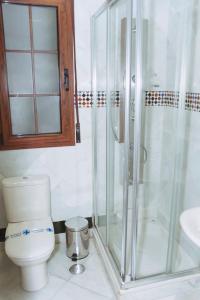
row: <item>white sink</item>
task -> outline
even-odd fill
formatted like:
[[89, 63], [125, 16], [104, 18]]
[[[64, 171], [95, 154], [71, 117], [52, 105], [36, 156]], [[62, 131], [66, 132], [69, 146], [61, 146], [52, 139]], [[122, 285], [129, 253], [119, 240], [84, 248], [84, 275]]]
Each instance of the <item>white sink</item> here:
[[189, 239], [195, 244], [199, 247], [200, 247], [200, 207], [196, 207], [196, 208], [189, 209], [183, 212], [180, 217], [180, 223], [183, 230]]

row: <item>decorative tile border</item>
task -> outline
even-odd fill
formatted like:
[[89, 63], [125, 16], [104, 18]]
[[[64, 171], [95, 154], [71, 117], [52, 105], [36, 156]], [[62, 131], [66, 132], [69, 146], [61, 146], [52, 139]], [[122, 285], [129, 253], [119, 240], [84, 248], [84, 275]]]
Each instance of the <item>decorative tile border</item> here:
[[189, 92], [191, 93], [186, 93], [185, 108], [187, 110], [191, 111], [200, 112], [200, 93], [193, 93]]
[[[179, 98], [179, 92], [167, 91], [146, 91], [145, 94], [145, 106], [165, 106], [178, 108]], [[185, 102], [185, 110], [200, 112], [200, 93], [196, 93], [188, 92], [186, 93]]]
[[112, 105], [116, 107], [119, 107], [120, 103], [120, 92], [118, 91], [114, 91], [110, 93], [112, 94], [111, 95]]
[[[178, 108], [179, 98], [179, 92], [169, 91], [146, 91], [145, 94], [145, 106], [149, 106], [154, 107], [158, 106]], [[200, 112], [200, 93], [195, 93], [187, 92], [186, 94], [185, 105], [185, 110]], [[93, 104], [93, 95], [91, 91], [78, 91], [78, 104], [80, 108], [91, 108]], [[98, 91], [97, 94], [97, 107], [105, 107], [106, 105], [106, 92], [104, 91]], [[120, 103], [120, 93], [121, 92], [117, 91], [111, 93], [111, 98], [113, 106], [119, 107]]]
[[87, 108], [92, 107], [93, 101], [93, 96], [91, 91], [78, 91], [77, 95], [78, 97], [78, 104], [80, 108], [84, 107]]
[[104, 91], [98, 91], [97, 94], [97, 107], [102, 107], [106, 106], [106, 92]]
[[[78, 91], [78, 102], [79, 108], [88, 108], [92, 107], [93, 103], [93, 95], [91, 91]], [[104, 91], [98, 91], [97, 94], [97, 107], [105, 107], [106, 105], [106, 92]], [[116, 92], [116, 96], [115, 101], [117, 106], [119, 106], [119, 92]]]
[[[93, 95], [91, 91], [78, 91], [78, 104], [80, 108], [88, 108], [92, 107], [93, 103]], [[105, 91], [98, 91], [97, 96], [97, 107], [104, 107], [106, 104], [106, 95]]]
[[145, 94], [145, 106], [161, 106], [174, 107], [178, 108], [179, 92], [167, 91], [146, 91]]

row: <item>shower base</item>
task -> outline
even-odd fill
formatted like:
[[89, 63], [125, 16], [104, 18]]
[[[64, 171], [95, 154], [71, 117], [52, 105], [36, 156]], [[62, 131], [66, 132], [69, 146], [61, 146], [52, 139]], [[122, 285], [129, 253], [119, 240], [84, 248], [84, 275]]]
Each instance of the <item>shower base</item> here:
[[[137, 281], [130, 281], [130, 276], [127, 277], [127, 281], [123, 283], [116, 265], [116, 261], [114, 261], [110, 251], [111, 250], [115, 252], [115, 257], [120, 258], [121, 249], [120, 248], [121, 242], [119, 238], [120, 226], [118, 222], [110, 226], [110, 234], [112, 237], [112, 242], [113, 248], [108, 250], [108, 248], [104, 246], [103, 242], [99, 234], [99, 231], [105, 233], [105, 227], [101, 226], [100, 230], [94, 227], [94, 235], [97, 247], [101, 256], [111, 282], [116, 293], [120, 299], [128, 300], [133, 291], [134, 295], [137, 291], [153, 288], [163, 288], [169, 285], [173, 285], [178, 288], [178, 286], [187, 280], [192, 280], [200, 277], [200, 269], [195, 267], [197, 264], [183, 247], [176, 243], [176, 265], [174, 267], [177, 273], [173, 274], [161, 274], [165, 272], [166, 266], [167, 239], [168, 235], [167, 231], [161, 223], [157, 220], [148, 219], [150, 220], [141, 221], [146, 225], [139, 228], [141, 233], [138, 239], [137, 254], [137, 259], [138, 263], [137, 268]], [[166, 249], [166, 251], [161, 251], [161, 245], [162, 249]], [[183, 272], [185, 270], [190, 268], [191, 270]], [[152, 275], [160, 273], [160, 275], [154, 276]], [[130, 253], [127, 258], [130, 259]]]
[[[186, 290], [190, 284], [190, 288], [196, 281], [200, 282], [200, 270], [197, 268], [190, 271], [180, 273], [171, 275], [165, 275], [165, 274], [152, 277], [152, 276], [134, 281], [122, 282], [121, 277], [114, 261], [113, 260], [111, 255], [107, 248], [104, 246], [98, 231], [96, 227], [93, 230], [94, 239], [99, 253], [113, 288], [118, 300], [141, 300], [145, 299], [152, 300], [158, 299], [166, 297], [170, 297], [174, 300], [173, 296], [181, 290]], [[144, 294], [147, 298], [139, 297], [140, 293]]]
[[[151, 219], [149, 220], [143, 220], [143, 222], [139, 224], [138, 244], [136, 254], [137, 265], [136, 272], [138, 278], [142, 278], [156, 274], [160, 274], [165, 272], [166, 268], [166, 261], [168, 246], [168, 233], [164, 226], [157, 220]], [[176, 256], [176, 262], [173, 267], [175, 272], [179, 272], [184, 270], [191, 269], [195, 268], [197, 264], [190, 256], [183, 247], [178, 244], [178, 242], [175, 242]], [[114, 252], [114, 254], [120, 262], [121, 252], [119, 235], [120, 229], [119, 223], [116, 224], [112, 224], [112, 228], [110, 229], [112, 238], [112, 249]], [[130, 239], [127, 240], [130, 241]]]

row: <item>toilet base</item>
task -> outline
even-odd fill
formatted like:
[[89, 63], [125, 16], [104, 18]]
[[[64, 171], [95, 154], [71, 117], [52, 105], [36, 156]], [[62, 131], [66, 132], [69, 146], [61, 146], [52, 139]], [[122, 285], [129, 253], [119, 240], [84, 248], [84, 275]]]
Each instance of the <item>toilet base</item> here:
[[21, 267], [21, 278], [22, 288], [27, 291], [31, 292], [39, 290], [45, 286], [47, 283], [48, 281], [47, 262], [36, 265], [32, 265], [23, 267]]

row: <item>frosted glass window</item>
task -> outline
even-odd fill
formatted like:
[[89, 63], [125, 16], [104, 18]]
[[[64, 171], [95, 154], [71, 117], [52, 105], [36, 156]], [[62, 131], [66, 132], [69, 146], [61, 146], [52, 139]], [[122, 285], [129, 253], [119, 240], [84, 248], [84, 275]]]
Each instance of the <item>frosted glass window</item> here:
[[[7, 148], [19, 149], [23, 148], [42, 147], [53, 147], [57, 143], [60, 145], [70, 145], [74, 144], [73, 126], [74, 103], [73, 102], [73, 90], [70, 86], [67, 90], [67, 80], [73, 71], [69, 66], [71, 59], [70, 55], [64, 55], [63, 51], [69, 54], [73, 52], [73, 40], [62, 38], [66, 34], [73, 38], [73, 27], [71, 23], [73, 19], [73, 8], [68, 0], [56, 1], [40, 1], [4, 0], [0, 3], [2, 22], [1, 26], [2, 50], [2, 55], [0, 71], [1, 77], [5, 79], [0, 82], [1, 117], [0, 124], [3, 137], [2, 144]], [[66, 106], [64, 98], [72, 98]]]
[[33, 93], [33, 88], [32, 71], [31, 58], [31, 54], [25, 53], [12, 53], [8, 52], [10, 53], [6, 53], [7, 65], [8, 80], [9, 92], [11, 94], [29, 94]]
[[33, 38], [34, 50], [57, 50], [57, 12], [56, 8], [50, 7], [32, 7], [32, 16], [33, 34]]
[[3, 14], [4, 33], [5, 37], [5, 43], [6, 49], [25, 50], [30, 50], [30, 40], [29, 19], [29, 15], [28, 6], [21, 5], [7, 4], [2, 4]]
[[11, 97], [10, 100], [10, 107], [12, 123], [12, 134], [14, 135], [18, 135], [35, 134], [35, 125], [34, 110], [34, 106], [33, 99], [30, 97]]
[[37, 103], [38, 123], [38, 132], [41, 133], [57, 133], [61, 131], [60, 126], [60, 97], [56, 96], [51, 96], [47, 97], [45, 96], [43, 97], [37, 97]]
[[36, 93], [59, 93], [59, 78], [58, 63], [58, 59], [56, 54], [35, 54], [35, 73], [36, 89]]

